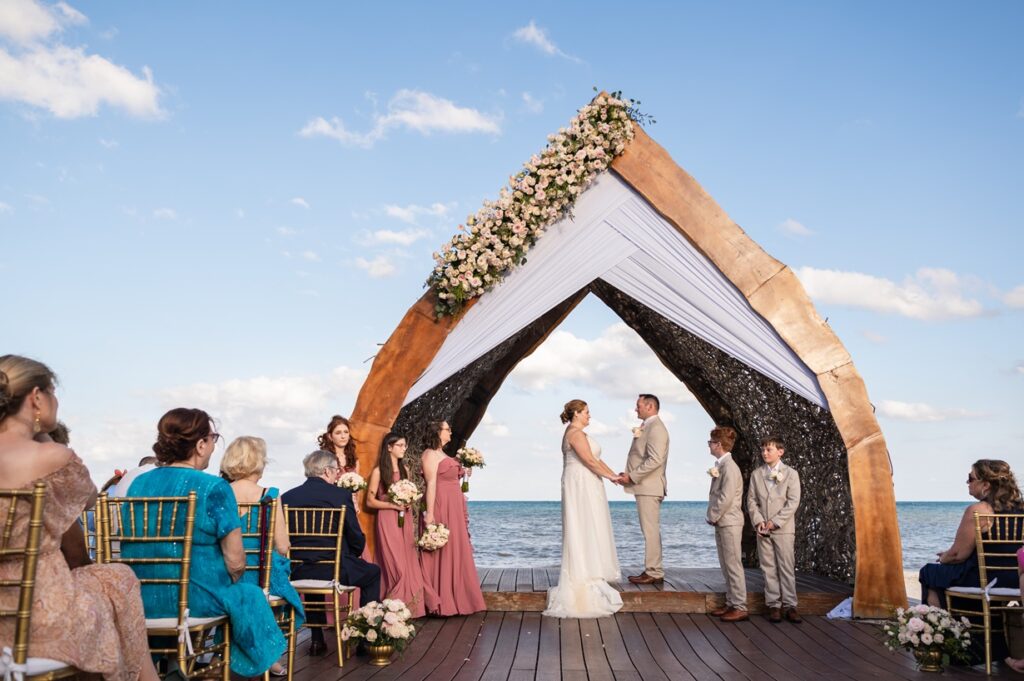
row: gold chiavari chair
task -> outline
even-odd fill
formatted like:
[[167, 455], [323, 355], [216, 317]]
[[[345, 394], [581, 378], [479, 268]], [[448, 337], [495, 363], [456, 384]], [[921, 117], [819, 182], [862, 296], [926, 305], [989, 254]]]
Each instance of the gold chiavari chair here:
[[[1011, 601], [1021, 602], [1021, 588], [995, 587], [997, 577], [1018, 573], [1016, 551], [1024, 542], [1024, 514], [986, 514], [974, 513], [976, 548], [980, 577], [980, 587], [953, 586], [946, 590], [947, 609], [954, 615], [981, 616], [985, 645], [986, 674], [991, 674], [992, 654], [992, 614], [1001, 614], [1004, 637], [1006, 633], [1005, 615], [1008, 610], [1020, 611], [1019, 606], [1010, 606]], [[953, 599], [961, 599], [968, 602], [968, 606], [953, 608]]]
[[[274, 550], [273, 540], [276, 527], [277, 511], [280, 500], [276, 498], [267, 502], [238, 503], [243, 541], [246, 557], [246, 572], [256, 571], [258, 578], [258, 583], [263, 590], [274, 613], [276, 620], [287, 640], [287, 680], [291, 681], [293, 674], [296, 633], [294, 608], [282, 597], [273, 594], [270, 590], [270, 579]], [[269, 670], [263, 674], [265, 681], [270, 677]]]
[[[229, 621], [226, 616], [194, 617], [190, 615], [188, 597], [196, 503], [196, 494], [193, 490], [187, 497], [142, 497], [110, 498], [101, 493], [97, 506], [100, 524], [99, 539], [104, 562], [127, 564], [134, 570], [143, 588], [160, 585], [174, 589], [178, 607], [177, 617], [147, 618], [146, 623], [152, 653], [176, 659], [180, 672], [187, 678], [202, 676], [220, 676], [223, 681], [230, 681], [230, 636]], [[157, 556], [145, 546], [164, 543], [163, 555]], [[212, 655], [208, 665], [200, 667], [197, 662], [206, 655]], [[218, 643], [214, 634], [215, 628], [222, 628], [222, 640]], [[166, 645], [166, 641], [175, 641], [173, 647]]]
[[95, 562], [99, 563], [103, 562], [101, 557], [98, 552], [99, 548], [97, 539], [98, 527], [98, 522], [96, 522], [96, 513], [95, 508], [87, 509], [81, 513], [80, 518], [88, 552], [90, 558]]
[[[8, 561], [21, 558], [23, 562], [21, 579], [0, 579], [0, 592], [7, 593], [17, 589], [17, 606], [14, 611], [0, 607], [0, 619], [11, 618], [15, 619], [13, 646], [8, 646], [4, 640], [0, 660], [0, 676], [6, 679], [47, 681], [75, 675], [79, 670], [62, 662], [49, 659], [28, 657], [31, 612], [38, 559], [42, 535], [45, 483], [37, 482], [31, 490], [0, 490], [0, 509], [3, 501], [7, 500], [7, 507], [3, 520], [3, 531], [0, 537], [0, 560]], [[13, 533], [19, 503], [28, 506], [29, 521], [27, 535], [24, 545], [17, 545]]]
[[[342, 560], [343, 532], [346, 508], [323, 508], [289, 507], [285, 505], [284, 510], [291, 542], [290, 556], [293, 567], [303, 563], [327, 566], [332, 576], [331, 580], [310, 579], [292, 580], [292, 585], [301, 596], [315, 595], [324, 597], [325, 602], [305, 600], [306, 627], [329, 628], [329, 624], [310, 623], [310, 612], [328, 612], [330, 607], [333, 613], [339, 667], [343, 667], [345, 649], [341, 637], [341, 629], [348, 614], [352, 610], [355, 587], [342, 585], [339, 578]], [[303, 546], [308, 540], [328, 540], [332, 546]], [[328, 559], [317, 559], [316, 554], [334, 554]], [[330, 596], [331, 606], [325, 601]], [[340, 605], [343, 597], [346, 606]]]

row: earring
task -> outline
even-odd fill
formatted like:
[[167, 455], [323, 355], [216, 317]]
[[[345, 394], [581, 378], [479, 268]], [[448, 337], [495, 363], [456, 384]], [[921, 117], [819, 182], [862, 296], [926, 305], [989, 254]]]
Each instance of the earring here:
[[33, 433], [37, 434], [41, 432], [40, 412], [37, 410], [35, 413], [33, 428]]

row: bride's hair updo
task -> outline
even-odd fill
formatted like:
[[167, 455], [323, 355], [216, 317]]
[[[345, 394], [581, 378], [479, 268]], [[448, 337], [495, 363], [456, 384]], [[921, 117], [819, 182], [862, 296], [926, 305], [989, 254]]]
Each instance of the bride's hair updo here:
[[166, 413], [158, 422], [158, 437], [152, 448], [159, 463], [165, 465], [189, 459], [201, 439], [211, 435], [211, 415], [200, 409], [176, 408]]
[[565, 424], [569, 423], [575, 414], [580, 412], [588, 406], [584, 400], [574, 399], [566, 403], [560, 417], [561, 422]]

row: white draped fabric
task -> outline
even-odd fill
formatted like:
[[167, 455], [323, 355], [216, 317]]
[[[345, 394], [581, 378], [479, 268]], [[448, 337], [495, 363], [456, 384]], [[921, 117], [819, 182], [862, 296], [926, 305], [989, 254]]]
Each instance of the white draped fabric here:
[[527, 263], [513, 271], [496, 287], [483, 295], [449, 334], [436, 357], [407, 394], [406, 405], [461, 370], [591, 282], [599, 278], [755, 370], [823, 408], [828, 406], [816, 378], [727, 278], [674, 227], [654, 211], [644, 199], [612, 172], [602, 175], [577, 201], [573, 216], [551, 226], [528, 253]]

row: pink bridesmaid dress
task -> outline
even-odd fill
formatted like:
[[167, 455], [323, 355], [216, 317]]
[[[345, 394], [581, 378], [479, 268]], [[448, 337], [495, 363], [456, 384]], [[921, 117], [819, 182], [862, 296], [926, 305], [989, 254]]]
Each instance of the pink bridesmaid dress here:
[[468, 529], [468, 517], [466, 501], [461, 489], [460, 477], [463, 468], [454, 458], [446, 457], [438, 465], [436, 480], [437, 487], [434, 508], [434, 521], [445, 525], [450, 531], [449, 541], [443, 548], [432, 552], [420, 552], [424, 578], [440, 599], [440, 606], [436, 613], [443, 616], [466, 615], [485, 610], [486, 606], [481, 590]]
[[[398, 526], [398, 511], [380, 508], [377, 512], [376, 529], [377, 564], [381, 567], [381, 593], [383, 597], [399, 599], [406, 603], [415, 618], [424, 617], [426, 613], [436, 611], [439, 605], [437, 595], [425, 581], [419, 560], [414, 532], [416, 513], [412, 511], [406, 513], [403, 527]], [[377, 498], [384, 501], [389, 500], [385, 491], [378, 490]], [[399, 474], [395, 472], [393, 481], [399, 480]]]

